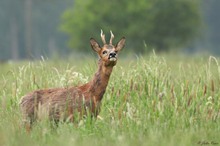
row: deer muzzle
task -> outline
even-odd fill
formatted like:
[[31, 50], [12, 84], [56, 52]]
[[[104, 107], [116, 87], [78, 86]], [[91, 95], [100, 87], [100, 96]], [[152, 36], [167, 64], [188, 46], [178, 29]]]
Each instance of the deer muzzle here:
[[109, 60], [112, 61], [116, 61], [117, 60], [116, 56], [118, 55], [114, 52], [111, 52], [109, 55]]

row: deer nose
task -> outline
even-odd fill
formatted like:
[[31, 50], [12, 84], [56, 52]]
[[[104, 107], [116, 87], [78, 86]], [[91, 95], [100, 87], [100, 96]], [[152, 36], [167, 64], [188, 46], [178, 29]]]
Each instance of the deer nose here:
[[115, 52], [111, 52], [109, 55], [110, 59], [112, 57], [116, 57], [116, 53]]

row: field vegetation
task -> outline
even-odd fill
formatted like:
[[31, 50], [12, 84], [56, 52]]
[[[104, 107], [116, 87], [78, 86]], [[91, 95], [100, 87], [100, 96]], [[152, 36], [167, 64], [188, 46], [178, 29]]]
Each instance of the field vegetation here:
[[59, 87], [64, 87], [86, 83], [93, 75], [97, 68], [96, 58], [84, 56], [76, 59], [56, 60], [51, 60], [43, 59], [40, 61], [35, 61], [11, 62], [0, 64], [0, 145], [3, 146], [58, 146], [63, 145], [67, 146], [80, 145], [132, 146], [137, 145], [142, 146], [189, 146], [204, 145], [205, 143], [211, 145], [220, 145], [220, 70], [219, 59], [214, 57], [192, 57], [180, 56], [172, 57], [168, 55], [163, 56], [152, 54], [148, 56], [120, 58], [118, 64], [115, 66], [105, 94], [102, 103], [100, 118], [96, 120], [89, 118], [83, 119], [74, 123], [59, 123], [58, 127], [54, 127], [47, 119], [41, 119], [35, 123], [31, 132], [27, 133], [22, 125], [22, 119], [19, 107], [19, 102], [22, 96], [33, 90], [44, 88]]

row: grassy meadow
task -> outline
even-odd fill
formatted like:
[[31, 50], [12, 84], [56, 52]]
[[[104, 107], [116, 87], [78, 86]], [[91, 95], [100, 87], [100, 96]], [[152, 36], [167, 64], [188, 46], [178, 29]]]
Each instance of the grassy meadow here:
[[195, 57], [178, 56], [172, 57], [168, 55], [160, 56], [153, 54], [148, 56], [138, 57], [119, 58], [118, 64], [115, 66], [102, 102], [101, 112], [100, 114], [101, 118], [91, 122], [91, 119], [87, 118], [75, 123], [59, 123], [59, 127], [55, 128], [46, 120], [42, 120], [35, 123], [31, 132], [27, 133], [22, 125], [22, 120], [19, 105], [20, 98], [28, 92], [41, 88], [64, 87], [81, 84], [85, 83], [91, 79], [97, 68], [97, 58], [85, 57], [77, 58], [77, 62], [74, 58], [63, 60], [45, 60], [29, 62], [28, 61], [16, 62], [11, 62], [0, 64], [0, 146], [81, 146], [92, 145], [97, 146], [101, 145], [110, 146], [132, 146], [136, 145], [141, 146], [185, 146], [208, 145], [220, 145], [220, 59], [212, 57], [203, 57], [199, 56]]

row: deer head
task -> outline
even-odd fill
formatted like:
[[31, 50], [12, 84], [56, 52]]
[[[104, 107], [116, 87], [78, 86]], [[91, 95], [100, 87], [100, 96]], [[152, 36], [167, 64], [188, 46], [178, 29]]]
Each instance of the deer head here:
[[90, 41], [91, 46], [94, 51], [99, 55], [100, 59], [104, 62], [105, 66], [112, 66], [116, 65], [118, 57], [118, 54], [120, 50], [124, 47], [125, 43], [125, 37], [122, 37], [119, 42], [115, 45], [112, 44], [112, 43], [114, 36], [112, 32], [113, 31], [110, 31], [111, 35], [111, 37], [108, 45], [106, 42], [105, 38], [105, 34], [104, 36], [102, 29], [101, 32], [101, 37], [103, 44], [102, 48], [95, 39], [91, 38]]

